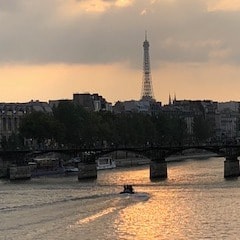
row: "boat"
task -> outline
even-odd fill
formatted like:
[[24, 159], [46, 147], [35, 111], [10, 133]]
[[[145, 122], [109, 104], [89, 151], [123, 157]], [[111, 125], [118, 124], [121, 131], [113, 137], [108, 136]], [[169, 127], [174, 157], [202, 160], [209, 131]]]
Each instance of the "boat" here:
[[97, 166], [97, 170], [111, 169], [116, 168], [116, 166], [115, 159], [114, 161], [111, 157], [107, 156], [108, 157], [101, 157], [96, 160]]
[[74, 174], [79, 172], [78, 165], [81, 161], [80, 157], [75, 157], [73, 158], [72, 158], [64, 164], [65, 171], [66, 175], [69, 175]]
[[133, 185], [124, 185], [124, 189], [121, 193], [120, 191], [120, 194], [134, 194], [134, 190], [132, 186]]
[[76, 167], [72, 167], [70, 166], [68, 167], [69, 166], [65, 167], [65, 172], [66, 174], [73, 173], [78, 173], [79, 171], [80, 170]]
[[44, 157], [42, 158], [38, 157], [31, 160], [33, 161], [27, 163], [29, 167], [30, 165], [32, 177], [46, 176], [49, 175], [63, 174], [65, 171], [65, 169], [63, 165], [62, 166], [62, 162], [60, 159], [52, 157]]

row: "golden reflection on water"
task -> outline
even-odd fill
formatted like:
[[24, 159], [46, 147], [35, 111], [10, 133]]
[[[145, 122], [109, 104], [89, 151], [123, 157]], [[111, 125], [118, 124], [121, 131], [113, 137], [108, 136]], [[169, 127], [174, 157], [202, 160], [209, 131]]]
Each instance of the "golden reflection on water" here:
[[[148, 239], [148, 240], [165, 239], [188, 239], [189, 229], [191, 224], [195, 224], [194, 220], [195, 210], [194, 202], [188, 200], [188, 190], [180, 188], [171, 189], [165, 186], [169, 184], [167, 179], [166, 181], [155, 183], [146, 190], [150, 195], [149, 201], [146, 201], [137, 203], [134, 207], [130, 206], [120, 211], [119, 216], [115, 223], [116, 229], [120, 239], [124, 239], [128, 240], [133, 239], [143, 240]], [[181, 184], [185, 182], [183, 169], [173, 167], [169, 172], [171, 176], [183, 176], [168, 180], [173, 181], [175, 185]], [[141, 174], [148, 176], [148, 170], [140, 170], [131, 174], [131, 179], [134, 179]], [[195, 194], [199, 195], [200, 198], [201, 192], [193, 193], [189, 192], [190, 195]], [[139, 192], [138, 186], [136, 186], [136, 192]], [[138, 195], [132, 196], [134, 199]]]
[[[222, 166], [220, 162], [212, 160], [204, 161], [187, 161], [180, 164], [176, 163], [170, 165], [168, 169], [168, 179], [164, 181], [144, 185], [145, 181], [142, 186], [150, 195], [149, 201], [138, 203], [133, 206], [129, 206], [121, 211], [119, 217], [116, 221], [117, 231], [120, 239], [124, 239], [128, 240], [133, 239], [146, 239], [150, 240], [161, 239], [178, 239], [200, 239], [207, 236], [224, 234], [225, 225], [226, 225], [225, 217], [222, 218], [221, 212], [230, 204], [225, 204], [225, 199], [222, 199], [222, 194], [228, 200], [222, 190], [221, 186], [228, 185], [223, 179], [222, 174]], [[149, 171], [147, 168], [145, 171], [136, 171], [130, 176], [133, 180], [142, 174], [146, 177]], [[135, 189], [138, 191], [138, 184]], [[141, 184], [139, 178], [137, 182]], [[229, 216], [235, 216], [233, 213]], [[216, 225], [216, 218], [218, 223]], [[232, 226], [234, 224], [230, 221]]]
[[[144, 202], [143, 204], [139, 204], [133, 208], [127, 208], [123, 210], [120, 212], [120, 216], [116, 223], [117, 229], [118, 234], [119, 232], [119, 238], [122, 239], [155, 239], [155, 233], [153, 228], [151, 224], [147, 224], [151, 222], [152, 222], [150, 218], [151, 218], [151, 213], [145, 211]], [[125, 233], [127, 232], [128, 234]]]
[[[162, 239], [185, 239], [187, 232], [186, 226], [189, 225], [194, 213], [191, 208], [191, 203], [189, 204], [185, 202], [183, 194], [185, 194], [180, 191], [170, 191], [164, 190], [157, 194], [154, 198], [150, 198], [148, 201], [139, 203], [133, 207], [130, 206], [120, 211], [120, 215], [115, 224], [117, 227], [117, 231], [119, 235], [119, 239], [145, 239], [151, 240]], [[127, 231], [128, 235], [125, 235]]]
[[75, 224], [69, 225], [68, 228], [73, 228], [78, 226], [84, 224], [94, 221], [99, 218], [104, 216], [105, 215], [109, 214], [117, 209], [113, 207], [109, 207], [111, 208], [105, 209], [102, 211], [95, 214], [82, 219], [76, 221]]

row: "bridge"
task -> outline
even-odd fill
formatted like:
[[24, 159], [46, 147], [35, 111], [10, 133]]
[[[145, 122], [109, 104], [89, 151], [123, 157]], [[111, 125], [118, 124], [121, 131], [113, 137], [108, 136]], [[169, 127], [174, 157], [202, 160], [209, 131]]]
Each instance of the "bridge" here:
[[218, 154], [223, 157], [225, 157], [224, 166], [224, 178], [233, 177], [239, 177], [239, 163], [238, 156], [240, 156], [240, 144], [217, 144], [207, 145], [203, 145], [189, 145], [169, 146], [157, 145], [135, 146], [115, 146], [95, 148], [96, 147], [62, 148], [53, 149], [23, 150], [0, 150], [0, 156], [3, 162], [10, 162], [22, 167], [26, 162], [26, 158], [32, 157], [43, 154], [50, 153], [57, 153], [69, 155], [73, 157], [84, 153], [84, 157], [79, 165], [79, 171], [78, 178], [97, 178], [96, 164], [95, 160], [99, 157], [103, 155], [109, 154], [116, 151], [122, 151], [133, 152], [146, 157], [150, 159], [150, 179], [153, 180], [162, 179], [166, 179], [168, 175], [167, 172], [167, 165], [166, 158], [189, 149], [199, 149], [208, 151], [214, 153]]

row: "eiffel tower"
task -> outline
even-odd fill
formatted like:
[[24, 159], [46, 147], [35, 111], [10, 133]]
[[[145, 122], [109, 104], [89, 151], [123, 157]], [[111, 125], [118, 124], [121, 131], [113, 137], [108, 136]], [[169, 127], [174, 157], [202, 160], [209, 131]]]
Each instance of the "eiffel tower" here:
[[155, 101], [154, 98], [152, 85], [151, 74], [150, 65], [149, 48], [149, 43], [147, 39], [147, 32], [145, 32], [145, 40], [143, 43], [144, 53], [143, 70], [143, 76], [142, 87], [142, 91], [141, 100], [151, 101]]

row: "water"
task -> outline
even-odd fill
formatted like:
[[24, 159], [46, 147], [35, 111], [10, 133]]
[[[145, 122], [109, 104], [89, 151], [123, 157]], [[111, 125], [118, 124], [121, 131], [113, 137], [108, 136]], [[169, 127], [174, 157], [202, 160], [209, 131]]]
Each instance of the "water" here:
[[[0, 239], [14, 240], [43, 239], [55, 239], [108, 240], [121, 239], [126, 240], [185, 239], [240, 239], [239, 227], [240, 223], [240, 179], [228, 180], [223, 179], [223, 158], [211, 158], [207, 160], [191, 160], [168, 164], [168, 180], [153, 183], [149, 179], [149, 166], [99, 171], [97, 180], [93, 182], [78, 182], [76, 176], [61, 178], [45, 177], [19, 182], [0, 181]], [[133, 184], [137, 194], [129, 196], [119, 194], [122, 189], [122, 185], [127, 183]]]

